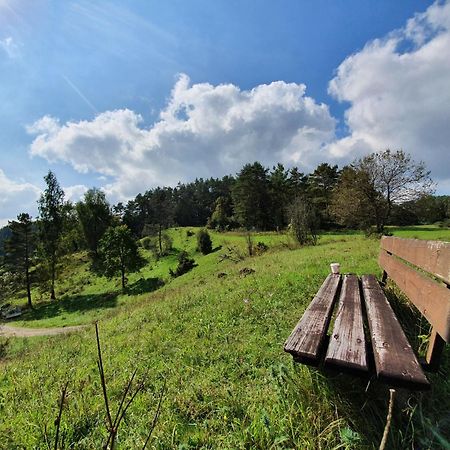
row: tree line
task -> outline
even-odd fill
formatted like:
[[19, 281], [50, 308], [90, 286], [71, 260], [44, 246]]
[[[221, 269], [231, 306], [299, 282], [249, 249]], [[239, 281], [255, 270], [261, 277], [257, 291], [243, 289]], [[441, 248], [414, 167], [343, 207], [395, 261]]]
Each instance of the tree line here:
[[[288, 169], [281, 164], [268, 168], [257, 162], [247, 164], [234, 176], [227, 175], [222, 178], [197, 179], [189, 183], [180, 183], [175, 187], [158, 187], [147, 191], [124, 204], [110, 205], [103, 191], [96, 188], [89, 189], [81, 200], [75, 204], [67, 201], [54, 173], [50, 172], [44, 177], [46, 187], [38, 201], [39, 216], [34, 220], [28, 213], [22, 213], [1, 230], [4, 240], [1, 275], [4, 286], [20, 283], [25, 287], [30, 307], [32, 306], [31, 287], [32, 278], [38, 279], [54, 300], [58, 263], [61, 257], [83, 249], [88, 250], [93, 269], [109, 277], [120, 275], [122, 287], [126, 286], [126, 271], [137, 269], [141, 263], [136, 241], [151, 236], [155, 252], [160, 255], [166, 250], [168, 236], [163, 231], [172, 225], [209, 227], [220, 231], [239, 228], [247, 230], [284, 230], [288, 227], [300, 243], [316, 242], [317, 230], [340, 228], [374, 229], [380, 234], [389, 223], [405, 225], [450, 220], [450, 196], [433, 196], [433, 183], [424, 163], [414, 161], [403, 151], [387, 150], [365, 156], [342, 168], [326, 163], [319, 164], [311, 174], [305, 174], [295, 167]], [[6, 296], [9, 290], [5, 288], [1, 295]]]

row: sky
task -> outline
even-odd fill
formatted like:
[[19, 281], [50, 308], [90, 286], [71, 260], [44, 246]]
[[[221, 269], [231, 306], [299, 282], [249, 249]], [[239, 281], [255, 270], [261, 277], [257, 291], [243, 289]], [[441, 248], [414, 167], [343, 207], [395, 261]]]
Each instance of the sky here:
[[36, 202], [44, 186], [43, 176], [52, 169], [69, 199], [76, 202], [90, 186], [104, 189], [111, 203], [125, 201], [152, 187], [191, 181], [195, 178], [235, 174], [245, 163], [259, 161], [269, 168], [278, 162], [310, 173], [321, 161], [342, 166], [373, 151], [404, 149], [416, 161], [424, 161], [436, 182], [436, 193], [450, 195], [450, 2], [371, 0], [159, 0], [109, 1], [0, 0], [0, 226], [24, 211], [37, 216]]

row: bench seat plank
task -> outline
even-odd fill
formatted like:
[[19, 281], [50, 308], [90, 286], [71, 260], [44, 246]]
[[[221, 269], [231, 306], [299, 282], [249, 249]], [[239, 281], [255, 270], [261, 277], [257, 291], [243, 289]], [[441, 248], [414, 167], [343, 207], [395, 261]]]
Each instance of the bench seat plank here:
[[329, 274], [326, 279], [289, 337], [285, 343], [284, 350], [293, 355], [296, 360], [307, 364], [316, 365], [320, 362], [320, 353], [322, 349], [324, 340], [331, 316], [336, 296], [340, 282], [340, 275]]
[[341, 292], [338, 306], [333, 329], [325, 359], [325, 365], [339, 368], [345, 370], [363, 372], [368, 372], [368, 368], [363, 324], [362, 305], [358, 277], [355, 275], [345, 275], [343, 279]]
[[406, 387], [419, 390], [429, 389], [430, 385], [390, 305], [374, 275], [365, 275], [361, 279], [371, 337], [375, 363], [375, 367], [378, 379], [393, 386]]

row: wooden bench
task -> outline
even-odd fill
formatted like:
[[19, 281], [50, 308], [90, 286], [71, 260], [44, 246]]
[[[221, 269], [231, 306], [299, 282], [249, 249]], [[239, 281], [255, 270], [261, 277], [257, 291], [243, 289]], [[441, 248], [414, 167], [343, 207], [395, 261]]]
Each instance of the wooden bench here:
[[[432, 329], [425, 362], [420, 364], [405, 335], [402, 328], [379, 283], [374, 275], [364, 275], [360, 279], [355, 275], [329, 274], [285, 344], [284, 350], [293, 355], [295, 361], [315, 366], [328, 367], [360, 375], [371, 376], [389, 385], [425, 391], [431, 386], [422, 369], [437, 370], [440, 358], [445, 346], [450, 340], [450, 243], [390, 237], [382, 237], [379, 263], [383, 271], [382, 285], [388, 277], [393, 280], [431, 325]], [[329, 337], [326, 333], [333, 318], [333, 328]]]

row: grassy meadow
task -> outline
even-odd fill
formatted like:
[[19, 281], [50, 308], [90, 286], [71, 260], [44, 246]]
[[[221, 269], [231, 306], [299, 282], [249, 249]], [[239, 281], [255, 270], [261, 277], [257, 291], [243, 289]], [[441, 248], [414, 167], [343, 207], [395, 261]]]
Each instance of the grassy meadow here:
[[[105, 413], [97, 362], [94, 321], [98, 319], [111, 409], [114, 414], [131, 373], [137, 368], [137, 378], [145, 380], [145, 387], [128, 410], [118, 434], [118, 449], [142, 448], [165, 380], [166, 388], [161, 414], [148, 446], [155, 449], [376, 449], [380, 443], [387, 414], [388, 390], [386, 386], [340, 374], [329, 374], [301, 365], [293, 364], [291, 356], [283, 352], [283, 344], [329, 271], [330, 262], [340, 262], [342, 272], [381, 274], [377, 261], [379, 241], [356, 232], [329, 233], [322, 235], [317, 246], [298, 248], [287, 235], [274, 233], [252, 234], [253, 243], [264, 242], [269, 250], [256, 256], [247, 257], [245, 235], [238, 233], [211, 233], [215, 252], [204, 256], [195, 251], [196, 237], [187, 235], [187, 228], [170, 229], [174, 244], [174, 253], [157, 261], [142, 249], [148, 263], [140, 272], [129, 275], [128, 292], [121, 293], [119, 282], [90, 274], [87, 254], [80, 253], [63, 262], [58, 281], [56, 302], [50, 303], [34, 289], [36, 308], [10, 323], [17, 326], [44, 327], [85, 324], [86, 328], [73, 334], [50, 337], [0, 339], [0, 449], [46, 449], [53, 441], [61, 386], [69, 381], [69, 391], [60, 426], [68, 449], [100, 449], [106, 435]], [[398, 449], [414, 448], [431, 449], [448, 448], [450, 424], [450, 353], [447, 348], [440, 373], [430, 376], [432, 391], [421, 394], [400, 391], [387, 448]], [[410, 227], [389, 230], [400, 237], [450, 240], [450, 230], [428, 227]], [[179, 278], [171, 279], [167, 270], [176, 266], [177, 252], [187, 250], [199, 266]], [[18, 297], [14, 303], [25, 303], [24, 298]], [[253, 269], [245, 276], [241, 269]]]

